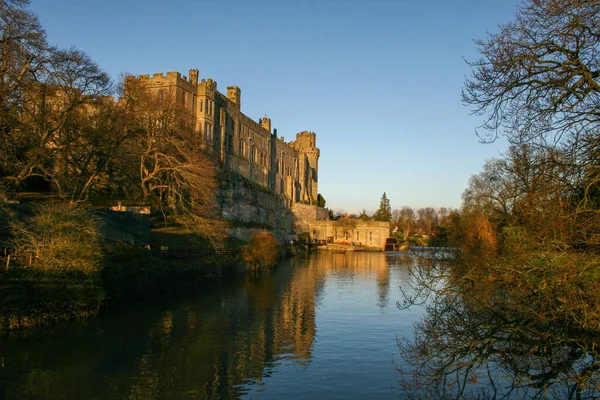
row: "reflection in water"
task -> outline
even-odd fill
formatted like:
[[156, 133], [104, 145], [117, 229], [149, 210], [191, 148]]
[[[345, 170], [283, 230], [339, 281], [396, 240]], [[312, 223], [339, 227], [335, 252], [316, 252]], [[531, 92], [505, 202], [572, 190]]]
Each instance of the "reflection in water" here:
[[581, 265], [570, 270], [568, 263], [554, 270], [551, 264], [544, 266], [539, 258], [535, 269], [503, 265], [486, 267], [466, 273], [433, 260], [414, 265], [411, 272], [418, 296], [407, 298], [409, 304], [419, 300], [426, 301], [426, 312], [421, 320], [415, 324], [415, 335], [399, 342], [400, 350], [409, 366], [404, 365], [404, 387], [427, 398], [467, 398], [490, 399], [502, 398], [565, 399], [600, 399], [600, 306], [596, 289], [592, 288]]
[[289, 259], [272, 273], [256, 278], [249, 276], [238, 277], [229, 282], [197, 288], [195, 293], [181, 294], [175, 299], [162, 298], [110, 312], [82, 326], [58, 327], [51, 332], [41, 331], [4, 337], [0, 342], [0, 399], [94, 399], [237, 398], [246, 395], [252, 398], [305, 397], [348, 398], [393, 395], [397, 377], [391, 366], [396, 334], [403, 329], [408, 332], [412, 319], [416, 319], [420, 312], [406, 312], [403, 321], [394, 304], [399, 294], [392, 291], [407, 274], [394, 257], [380, 253], [327, 253]]

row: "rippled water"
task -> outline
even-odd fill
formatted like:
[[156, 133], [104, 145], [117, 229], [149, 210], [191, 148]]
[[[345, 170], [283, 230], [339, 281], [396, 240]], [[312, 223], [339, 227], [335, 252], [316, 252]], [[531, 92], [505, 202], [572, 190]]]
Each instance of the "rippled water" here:
[[58, 328], [50, 332], [34, 332], [26, 337], [11, 336], [0, 339], [0, 399], [197, 399], [220, 398], [271, 399], [354, 399], [405, 398], [398, 384], [399, 376], [393, 363], [401, 364], [396, 345], [396, 337], [412, 335], [412, 324], [422, 313], [422, 309], [399, 310], [395, 303], [402, 298], [400, 287], [408, 288], [408, 264], [400, 262], [400, 253], [321, 253], [287, 259], [272, 273], [256, 278], [246, 275], [225, 283], [207, 285], [171, 298], [166, 297], [112, 311], [83, 326]]

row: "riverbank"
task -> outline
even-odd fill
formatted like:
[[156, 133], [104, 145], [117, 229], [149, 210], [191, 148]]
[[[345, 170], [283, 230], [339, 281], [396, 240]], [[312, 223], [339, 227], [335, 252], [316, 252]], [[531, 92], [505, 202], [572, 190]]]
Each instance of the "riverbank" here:
[[244, 268], [240, 249], [233, 248], [221, 254], [194, 255], [190, 254], [150, 250], [119, 243], [104, 245], [102, 249], [101, 262], [99, 269], [81, 270], [50, 270], [32, 266], [14, 266], [0, 270], [0, 330], [14, 330], [90, 318], [98, 314], [102, 309], [115, 307], [128, 302], [157, 296], [163, 293], [213, 280], [217, 280], [228, 273], [237, 273]]

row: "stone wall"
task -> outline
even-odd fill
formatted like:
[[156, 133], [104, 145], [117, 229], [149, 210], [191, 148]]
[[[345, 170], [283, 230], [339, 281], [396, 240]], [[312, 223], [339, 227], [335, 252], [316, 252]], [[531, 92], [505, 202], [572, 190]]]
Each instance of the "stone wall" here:
[[257, 184], [278, 194], [287, 196], [290, 200], [310, 203], [318, 197], [318, 160], [320, 153], [316, 145], [316, 133], [306, 131], [298, 133], [294, 142], [286, 143], [284, 137], [278, 138], [276, 129], [271, 130], [271, 121], [268, 117], [262, 118], [257, 122], [241, 112], [241, 88], [234, 86], [228, 87], [226, 95], [217, 90], [217, 82], [210, 79], [199, 79], [198, 70], [192, 68], [189, 72], [189, 79], [177, 72], [157, 73], [152, 75], [130, 76], [125, 79], [125, 90], [134, 85], [148, 90], [149, 93], [167, 106], [188, 112], [192, 119], [200, 146], [214, 155], [224, 170], [239, 174]]
[[309, 225], [310, 221], [324, 221], [328, 219], [329, 213], [326, 208], [300, 203], [295, 203], [292, 205], [293, 221], [293, 230], [299, 235], [306, 233], [309, 233]]
[[344, 243], [348, 244], [352, 243], [359, 245], [376, 248], [381, 250], [385, 249], [386, 240], [389, 236], [389, 222], [366, 221], [355, 219], [343, 219], [336, 221], [308, 221], [309, 241], [326, 241], [330, 243]]
[[230, 234], [243, 240], [247, 240], [254, 231], [261, 230], [270, 230], [282, 244], [294, 238], [292, 225], [292, 214], [290, 201], [287, 197], [275, 193], [238, 174], [228, 173], [222, 173], [219, 191], [217, 198], [222, 217], [231, 223]]
[[124, 206], [122, 210], [97, 210], [94, 214], [103, 220], [103, 231], [105, 240], [111, 242], [117, 242], [121, 241], [129, 244], [142, 246], [150, 243], [150, 214], [136, 210], [131, 206], [127, 211]]

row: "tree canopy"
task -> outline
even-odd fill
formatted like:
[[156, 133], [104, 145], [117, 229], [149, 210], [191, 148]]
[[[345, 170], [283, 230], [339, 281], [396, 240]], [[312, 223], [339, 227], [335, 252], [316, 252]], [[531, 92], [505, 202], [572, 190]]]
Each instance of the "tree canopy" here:
[[501, 134], [509, 140], [510, 148], [502, 159], [488, 161], [481, 173], [472, 177], [464, 196], [465, 204], [471, 215], [485, 215], [501, 235], [504, 228], [524, 230], [525, 235], [545, 247], [586, 246], [594, 240], [598, 227], [596, 215], [600, 209], [600, 125], [600, 32], [600, 2], [581, 0], [523, 0], [513, 21], [501, 26], [499, 33], [491, 33], [484, 39], [475, 42], [481, 56], [478, 60], [469, 62], [472, 72], [463, 89], [463, 102], [484, 118], [479, 134], [484, 141], [493, 141]]
[[379, 209], [373, 214], [373, 218], [377, 221], [390, 221], [392, 217], [392, 212], [390, 202], [385, 192], [384, 192], [381, 198], [380, 203]]
[[575, 140], [583, 133], [597, 131], [600, 115], [598, 108], [600, 104], [600, 59], [598, 55], [600, 48], [600, 2], [583, 0], [525, 0], [519, 8], [514, 20], [500, 27], [500, 32], [488, 34], [487, 38], [475, 42], [481, 57], [477, 60], [468, 62], [472, 69], [472, 75], [467, 79], [463, 92], [463, 102], [473, 108], [474, 113], [485, 117], [480, 133], [485, 140], [493, 140], [500, 134], [506, 135], [511, 142], [536, 142], [556, 145], [560, 143], [566, 144]]
[[44, 31], [37, 18], [29, 9], [27, 0], [0, 0], [0, 197], [11, 197], [21, 191], [47, 191], [67, 202], [87, 202], [91, 196], [102, 199], [125, 199], [152, 205], [155, 215], [163, 217], [163, 221], [185, 226], [187, 230], [203, 237], [217, 247], [225, 236], [225, 224], [216, 214], [216, 168], [209, 155], [198, 149], [189, 114], [175, 106], [161, 104], [154, 94], [130, 83], [119, 102], [110, 97], [115, 88], [109, 76], [84, 52], [75, 48], [60, 49], [47, 45]]

